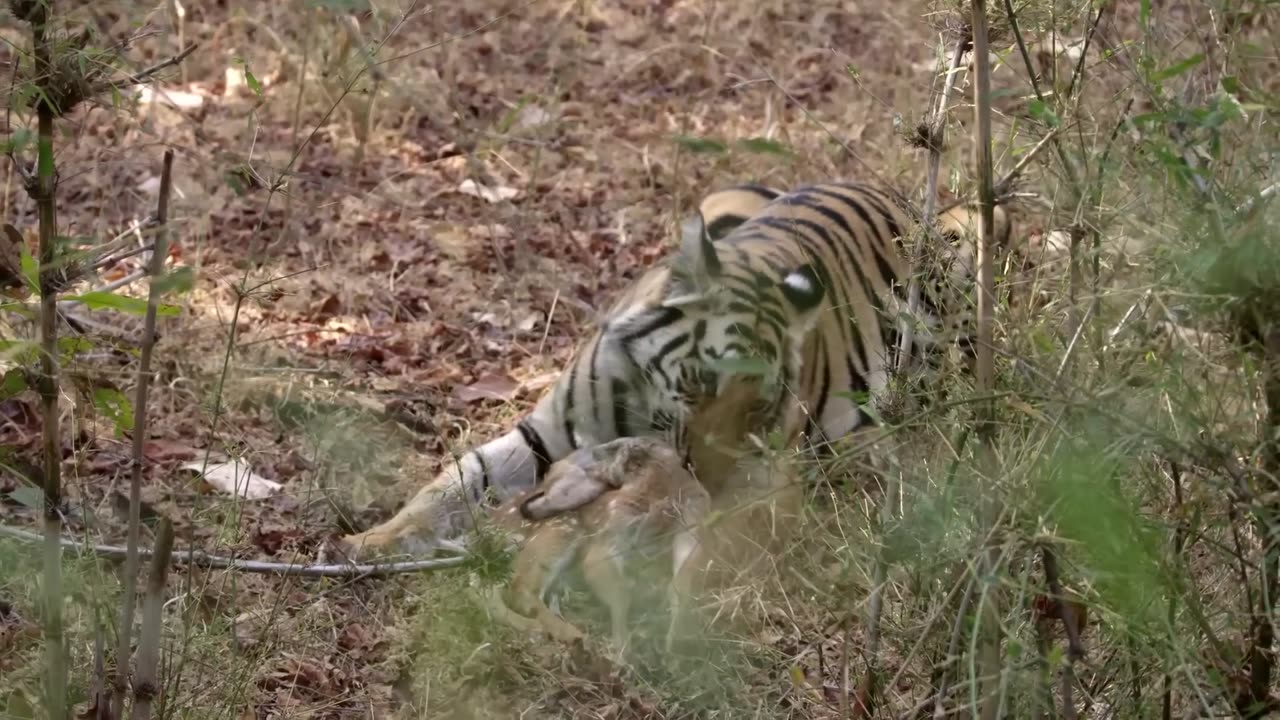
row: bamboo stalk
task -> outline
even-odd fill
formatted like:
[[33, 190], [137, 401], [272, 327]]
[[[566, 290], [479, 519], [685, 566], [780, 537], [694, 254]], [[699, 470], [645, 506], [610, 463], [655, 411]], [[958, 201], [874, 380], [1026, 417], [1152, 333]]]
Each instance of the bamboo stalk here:
[[173, 525], [168, 518], [163, 518], [157, 531], [156, 548], [150, 566], [147, 589], [144, 599], [143, 616], [136, 659], [137, 673], [134, 685], [134, 699], [131, 711], [132, 720], [149, 720], [152, 713], [152, 705], [160, 690], [157, 673], [158, 669], [162, 631], [162, 614], [167, 576], [174, 539]]
[[155, 328], [161, 289], [159, 281], [163, 273], [168, 249], [168, 209], [172, 185], [173, 149], [164, 153], [157, 212], [158, 229], [149, 265], [150, 284], [134, 402], [135, 420], [132, 441], [132, 474], [130, 486], [127, 544], [116, 653], [117, 663], [112, 704], [114, 717], [122, 717], [125, 692], [129, 677], [127, 659], [130, 653], [133, 621], [136, 603], [137, 576], [140, 563], [138, 549], [141, 526], [141, 488], [145, 466], [144, 445], [147, 429], [147, 413], [148, 393], [151, 377], [150, 367], [155, 341]]

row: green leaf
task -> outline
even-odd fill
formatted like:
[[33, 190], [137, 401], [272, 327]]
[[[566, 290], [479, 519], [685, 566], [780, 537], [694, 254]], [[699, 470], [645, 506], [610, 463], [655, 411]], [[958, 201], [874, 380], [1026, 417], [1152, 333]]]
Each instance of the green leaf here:
[[87, 338], [76, 336], [59, 337], [57, 342], [60, 353], [64, 356], [69, 356], [79, 352], [87, 352], [94, 348], [92, 341]]
[[43, 506], [44, 495], [42, 489], [32, 486], [23, 486], [11, 491], [8, 495], [12, 500], [25, 507], [36, 510], [40, 510]]
[[[147, 301], [139, 299], [108, 292], [90, 291], [66, 299], [80, 302], [90, 309], [113, 309], [137, 315], [145, 314], [147, 307]], [[157, 314], [161, 316], [176, 316], [180, 312], [177, 306], [160, 304], [157, 309]]]
[[0, 359], [4, 359], [12, 362], [21, 364], [35, 361], [38, 357], [39, 348], [35, 342], [30, 340], [0, 340]]
[[122, 435], [134, 427], [134, 418], [132, 405], [122, 392], [111, 388], [96, 388], [93, 393], [93, 401], [96, 408], [114, 422], [117, 434]]
[[1159, 70], [1152, 74], [1151, 81], [1158, 82], [1181, 75], [1204, 61], [1205, 57], [1204, 53], [1198, 53], [1165, 69]]
[[30, 307], [21, 302], [5, 302], [0, 304], [0, 312], [13, 313], [18, 315], [30, 321], [38, 320], [38, 305]]
[[1119, 619], [1128, 626], [1152, 633], [1165, 623], [1159, 599], [1177, 591], [1167, 586], [1167, 577], [1161, 569], [1162, 541], [1153, 525], [1149, 524], [1131, 485], [1126, 485], [1121, 479], [1131, 476], [1136, 460], [1131, 441], [1118, 443], [1116, 429], [1102, 417], [1087, 417], [1062, 430], [1060, 444], [1044, 457], [1035, 478], [1036, 496], [1044, 510], [1045, 523], [1056, 529], [1056, 535], [1070, 545], [1079, 561], [1079, 570]]
[[164, 274], [154, 280], [152, 286], [158, 294], [162, 295], [172, 292], [180, 294], [190, 291], [194, 285], [194, 268], [187, 266], [182, 266]]
[[833, 396], [848, 399], [855, 404], [861, 406], [865, 406], [869, 404], [871, 399], [869, 391], [838, 391], [830, 394]]
[[20, 261], [20, 268], [23, 276], [26, 281], [29, 288], [32, 292], [39, 293], [38, 270], [38, 264], [24, 243], [20, 249], [21, 254]]
[[26, 373], [23, 368], [11, 368], [0, 379], [0, 400], [9, 399], [21, 393], [28, 388]]
[[321, 8], [329, 10], [335, 13], [346, 13], [357, 14], [369, 9], [369, 5], [368, 0], [309, 0], [308, 5], [317, 8]]
[[749, 152], [763, 154], [767, 154], [783, 156], [788, 156], [792, 155], [791, 149], [785, 145], [769, 139], [756, 137], [740, 140], [735, 145], [740, 149]]
[[1028, 113], [1035, 119], [1049, 126], [1055, 128], [1060, 126], [1061, 122], [1059, 118], [1047, 104], [1038, 99], [1032, 99], [1028, 105]]
[[515, 123], [521, 110], [529, 103], [531, 99], [528, 95], [519, 99], [514, 107], [513, 107], [500, 119], [495, 128], [495, 133], [499, 135], [505, 135]]
[[1145, 30], [1148, 26], [1151, 6], [1150, 0], [1140, 0], [1139, 7], [1139, 26]]
[[715, 372], [732, 375], [766, 376], [771, 372], [771, 368], [767, 361], [758, 357], [733, 357], [731, 358], [721, 358], [711, 361], [710, 366]]
[[674, 137], [675, 142], [681, 147], [693, 153], [706, 154], [722, 154], [727, 152], [727, 147], [724, 142], [718, 140], [679, 135]]
[[262, 93], [262, 83], [257, 81], [257, 77], [253, 74], [253, 70], [249, 69], [247, 61], [242, 58], [236, 58], [236, 62], [240, 67], [244, 68], [244, 85], [248, 85], [253, 94], [261, 97]]
[[9, 138], [4, 143], [4, 150], [6, 154], [11, 153], [20, 153], [25, 151], [31, 144], [33, 137], [33, 133], [27, 128], [17, 128], [12, 131]]
[[846, 73], [850, 76], [850, 78], [856, 81], [861, 78], [861, 74], [858, 68], [854, 65], [850, 63], [851, 64], [846, 64], [845, 69]]
[[238, 196], [243, 196], [247, 193], [247, 188], [240, 174], [235, 169], [224, 172], [223, 177], [224, 181], [231, 190]]

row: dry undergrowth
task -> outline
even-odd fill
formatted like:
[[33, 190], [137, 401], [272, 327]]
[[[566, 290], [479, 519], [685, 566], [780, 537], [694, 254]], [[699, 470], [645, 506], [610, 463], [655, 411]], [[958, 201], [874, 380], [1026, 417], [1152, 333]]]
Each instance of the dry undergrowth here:
[[[177, 148], [173, 261], [196, 268], [198, 280], [158, 343], [143, 521], [171, 517], [181, 545], [260, 559], [313, 558], [327, 539], [386, 515], [448, 455], [507, 426], [549, 382], [613, 291], [666, 251], [675, 221], [705, 189], [749, 179], [784, 187], [827, 177], [878, 177], [905, 190], [919, 186], [925, 155], [907, 142], [938, 78], [945, 10], [909, 4], [630, 2], [482, 2], [401, 9], [380, 5], [359, 26], [379, 65], [341, 49], [351, 30], [326, 3], [190, 4], [181, 32], [203, 48], [153, 97], [78, 111], [60, 155], [63, 235], [110, 237], [151, 208], [161, 148]], [[207, 570], [174, 574], [169, 608], [166, 716], [178, 717], [827, 718], [846, 712], [862, 667], [863, 617], [877, 552], [891, 562], [881, 654], [883, 718], [921, 706], [935, 684], [976, 542], [969, 509], [986, 486], [953, 463], [951, 428], [964, 406], [947, 406], [929, 425], [894, 438], [887, 467], [909, 478], [894, 527], [877, 527], [878, 499], [852, 459], [806, 470], [822, 477], [794, 543], [778, 556], [759, 555], [767, 570], [708, 599], [705, 639], [672, 670], [655, 653], [663, 618], [637, 613], [638, 654], [631, 669], [504, 631], [487, 620], [473, 590], [503, 573], [502, 557], [477, 570], [359, 581], [280, 579]], [[1254, 436], [1256, 410], [1239, 385], [1242, 362], [1220, 342], [1153, 344], [1121, 321], [1153, 280], [1138, 272], [1162, 239], [1176, 237], [1186, 220], [1143, 172], [1126, 128], [1105, 204], [1101, 288], [1111, 288], [1076, 368], [1104, 357], [1111, 373], [1077, 379], [1108, 414], [1151, 417], [1152, 435], [1203, 426], [1222, 438]], [[129, 447], [99, 390], [128, 388], [136, 328], [127, 316], [96, 313], [95, 345], [67, 366], [65, 453], [69, 532], [92, 540], [122, 538]], [[1056, 210], [1028, 203], [1018, 221], [1038, 268], [1005, 276], [1015, 300], [998, 321], [1010, 348], [1007, 387], [1043, 396], [1072, 330], [1064, 269], [1048, 255], [1077, 211], [1049, 159], [1022, 181]], [[1111, 625], [1085, 634], [1098, 669], [1082, 674], [1093, 717], [1121, 707], [1136, 683], [1154, 683], [1170, 667], [1106, 665], [1117, 649], [1152, 642], [1174, 666], [1234, 668], [1231, 657], [1204, 663], [1200, 644], [1152, 640], [1179, 635], [1142, 593], [1123, 591], [1122, 556], [1089, 547], [1075, 581]], [[1243, 593], [1218, 548], [1259, 540], [1229, 536], [1225, 505], [1199, 501], [1214, 485], [1187, 467], [1187, 496], [1175, 499], [1149, 444], [1134, 443], [1129, 486], [1166, 528], [1198, 506], [1199, 552], [1187, 561], [1213, 628], [1233, 641], [1241, 621], [1225, 612]], [[1125, 505], [1072, 506], [1071, 494], [1106, 493], [1106, 468], [1070, 466], [1066, 478], [1042, 472], [1048, 447], [1018, 433], [1050, 419], [1036, 402], [1011, 401], [1000, 488], [1023, 503], [1022, 527], [1033, 526], [1047, 496], [1068, 504], [1066, 537], [1076, 543], [1091, 524], [1123, 523]], [[0, 713], [38, 716], [37, 558], [24, 546], [0, 541]], [[1095, 45], [1069, 134], [1096, 151], [1107, 143], [1131, 94], [1138, 113], [1152, 110], [1122, 52], [1102, 58]], [[88, 696], [95, 624], [112, 627], [114, 565], [68, 556], [66, 587], [76, 701]], [[1049, 119], [1026, 102], [1030, 87], [1008, 36], [997, 64], [997, 176], [1040, 138]], [[177, 470], [208, 450], [244, 458], [258, 475], [283, 482], [286, 492], [263, 501], [234, 503]], [[71, 16], [113, 39], [148, 19], [158, 30], [137, 43], [141, 62], [171, 54], [180, 43], [167, 15], [111, 1]], [[1032, 572], [1008, 567], [1011, 687], [1032, 685]], [[0, 463], [22, 470], [40, 441], [34, 399], [25, 394], [0, 401]], [[944, 199], [967, 187], [971, 90], [963, 83], [944, 166]], [[1190, 55], [1201, 8], [1163, 8], [1150, 39], [1173, 59]], [[1055, 18], [1031, 14], [1023, 21], [1044, 79], [1071, 73], [1077, 57], [1033, 32]], [[0, 519], [23, 527], [37, 522], [18, 474], [0, 470]], [[1140, 36], [1136, 11], [1122, 3], [1101, 27], [1112, 50]], [[4, 220], [31, 227], [34, 209], [9, 175]], [[1199, 104], [1218, 84], [1193, 72], [1182, 93], [1185, 106]], [[1062, 45], [1084, 38], [1080, 8], [1061, 9]], [[603, 610], [571, 594], [564, 609], [602, 630]], [[1118, 393], [1117, 377], [1143, 374], [1157, 384]], [[1263, 48], [1244, 64], [1261, 77], [1275, 60]], [[1199, 674], [1179, 689], [1179, 704], [1197, 703]], [[955, 666], [950, 687], [962, 697], [974, 680]], [[1150, 304], [1176, 315], [1176, 296], [1157, 292]], [[1164, 541], [1125, 524], [1147, 550]], [[6, 61], [23, 40], [6, 25]], [[103, 283], [129, 273], [125, 264], [105, 269]], [[1011, 540], [1008, 562], [1025, 562]], [[1153, 370], [1150, 351], [1170, 364]]]

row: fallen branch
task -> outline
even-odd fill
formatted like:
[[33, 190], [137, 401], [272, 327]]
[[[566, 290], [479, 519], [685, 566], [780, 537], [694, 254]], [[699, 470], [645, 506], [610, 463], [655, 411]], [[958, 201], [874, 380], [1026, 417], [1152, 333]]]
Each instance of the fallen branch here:
[[[266, 574], [284, 577], [328, 577], [345, 578], [376, 577], [458, 567], [470, 560], [465, 555], [427, 560], [358, 564], [350, 563], [305, 565], [248, 560], [212, 555], [194, 549], [180, 549], [173, 553], [172, 565], [191, 565], [208, 569], [227, 569], [254, 574]], [[70, 538], [61, 538], [60, 543], [63, 548], [77, 550], [110, 560], [123, 560], [128, 552], [125, 547], [102, 544], [86, 544]], [[43, 536], [26, 530], [0, 525], [0, 535], [26, 542], [40, 542]], [[143, 559], [153, 558], [155, 552], [139, 547], [139, 557]]]

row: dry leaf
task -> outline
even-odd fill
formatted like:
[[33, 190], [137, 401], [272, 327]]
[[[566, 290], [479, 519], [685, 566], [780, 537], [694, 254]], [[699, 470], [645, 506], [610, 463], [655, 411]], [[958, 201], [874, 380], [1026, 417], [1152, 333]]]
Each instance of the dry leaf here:
[[506, 375], [491, 374], [483, 376], [471, 384], [455, 388], [453, 393], [455, 397], [465, 402], [473, 402], [485, 399], [510, 400], [520, 387], [520, 383]]
[[162, 439], [152, 439], [144, 442], [143, 453], [146, 458], [153, 462], [161, 462], [181, 460], [191, 460], [198, 456], [201, 451], [197, 449], [181, 443]]
[[436, 223], [427, 228], [431, 241], [440, 251], [451, 259], [457, 261], [465, 261], [471, 248], [475, 243], [471, 241], [466, 231], [458, 226], [445, 223]]
[[554, 372], [545, 373], [526, 380], [520, 385], [520, 390], [527, 393], [533, 393], [541, 390], [554, 383], [559, 376], [560, 371], [552, 371]]
[[[251, 500], [265, 499], [278, 493], [283, 485], [254, 474], [246, 462], [233, 460], [224, 462], [210, 463], [204, 468], [203, 477], [206, 482], [217, 490]], [[200, 472], [203, 466], [201, 461], [193, 461], [183, 465], [182, 469]]]
[[520, 191], [514, 188], [502, 186], [491, 188], [481, 184], [471, 179], [466, 179], [459, 185], [458, 191], [471, 196], [478, 197], [491, 204], [513, 199], [519, 196]]
[[258, 645], [263, 638], [265, 633], [271, 626], [261, 610], [243, 612], [232, 620], [233, 633], [232, 640], [237, 650], [246, 651], [251, 649]]
[[[172, 107], [186, 109], [193, 109], [202, 107], [205, 98], [197, 93], [173, 90], [168, 90], [157, 93], [149, 87], [143, 87], [140, 93], [140, 103], [149, 104], [153, 99]], [[239, 80], [243, 80], [243, 75], [241, 71]]]
[[[138, 184], [137, 188], [140, 192], [152, 195], [158, 195], [160, 189], [161, 181], [159, 177], [153, 176]], [[174, 194], [179, 198], [185, 198], [185, 194], [175, 183], [172, 187]]]
[[223, 97], [230, 97], [236, 94], [242, 87], [247, 85], [243, 68], [233, 66], [225, 68], [225, 79]]
[[551, 122], [554, 118], [552, 114], [538, 105], [531, 104], [523, 107], [517, 115], [516, 123], [516, 127], [522, 129], [533, 129]]
[[544, 314], [540, 312], [534, 311], [528, 313], [521, 321], [517, 323], [517, 329], [523, 332], [531, 332], [543, 318]]

